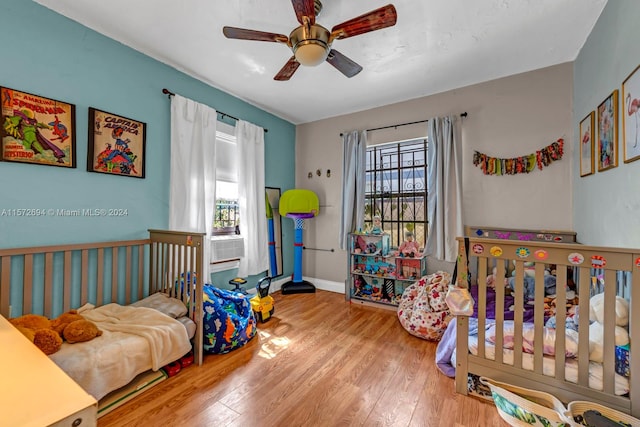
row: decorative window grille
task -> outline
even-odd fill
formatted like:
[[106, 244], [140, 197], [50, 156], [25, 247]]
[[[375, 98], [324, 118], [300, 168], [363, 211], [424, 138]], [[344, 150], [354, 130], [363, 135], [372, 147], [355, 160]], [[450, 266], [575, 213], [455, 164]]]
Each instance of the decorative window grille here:
[[382, 218], [383, 231], [391, 235], [391, 246], [396, 247], [403, 241], [405, 231], [412, 231], [416, 241], [422, 249], [425, 245], [428, 227], [427, 214], [427, 139], [422, 139], [392, 143], [368, 147], [366, 165], [365, 218], [365, 229], [371, 227], [373, 216], [378, 215]]

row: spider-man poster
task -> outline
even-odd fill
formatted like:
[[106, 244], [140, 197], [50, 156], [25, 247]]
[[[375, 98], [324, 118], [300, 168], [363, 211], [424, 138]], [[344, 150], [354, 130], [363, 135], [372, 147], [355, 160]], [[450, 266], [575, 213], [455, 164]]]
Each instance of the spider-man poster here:
[[0, 124], [0, 135], [2, 143], [1, 158], [5, 161], [19, 162], [76, 168], [75, 151], [75, 105], [11, 89], [0, 86], [0, 103], [1, 107]]
[[92, 108], [89, 108], [89, 143], [87, 171], [144, 178], [145, 143], [146, 127], [145, 123], [137, 121], [117, 115]]

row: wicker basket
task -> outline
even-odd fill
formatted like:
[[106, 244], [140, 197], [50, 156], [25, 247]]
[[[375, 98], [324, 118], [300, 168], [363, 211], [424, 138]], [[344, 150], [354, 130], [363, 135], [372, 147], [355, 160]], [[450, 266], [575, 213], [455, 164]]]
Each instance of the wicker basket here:
[[626, 425], [634, 427], [640, 426], [640, 420], [629, 415], [609, 408], [599, 404], [587, 401], [573, 401], [569, 403], [566, 413], [565, 411], [565, 418], [571, 426], [579, 427], [585, 425], [589, 425], [584, 421], [584, 413], [590, 410], [597, 411], [603, 416], [623, 426]]
[[481, 377], [480, 381], [491, 389], [493, 399], [499, 414], [504, 420], [512, 426], [545, 427], [552, 427], [569, 426], [564, 415], [569, 411], [565, 407], [557, 398], [550, 394], [513, 385], [496, 381], [485, 377]]

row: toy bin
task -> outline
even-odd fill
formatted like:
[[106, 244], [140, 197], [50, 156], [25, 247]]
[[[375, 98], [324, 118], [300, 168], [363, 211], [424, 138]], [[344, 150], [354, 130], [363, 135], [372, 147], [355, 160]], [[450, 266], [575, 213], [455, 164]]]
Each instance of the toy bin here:
[[570, 426], [578, 426], [601, 425], [640, 426], [640, 420], [629, 415], [609, 408], [593, 402], [585, 401], [573, 401], [568, 404], [568, 408], [565, 413], [565, 417]]
[[481, 377], [480, 382], [490, 388], [494, 403], [501, 418], [512, 426], [558, 427], [567, 425], [565, 418], [565, 414], [567, 410], [562, 403], [557, 398], [550, 394], [497, 381], [485, 377]]

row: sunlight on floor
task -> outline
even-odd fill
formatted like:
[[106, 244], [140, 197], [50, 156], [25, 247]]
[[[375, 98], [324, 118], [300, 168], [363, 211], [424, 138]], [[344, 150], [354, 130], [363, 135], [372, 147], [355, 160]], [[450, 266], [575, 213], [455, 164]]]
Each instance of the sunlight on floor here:
[[270, 333], [265, 331], [258, 331], [262, 345], [260, 351], [258, 355], [266, 359], [272, 359], [279, 353], [287, 348], [291, 342], [286, 336], [274, 336]]

